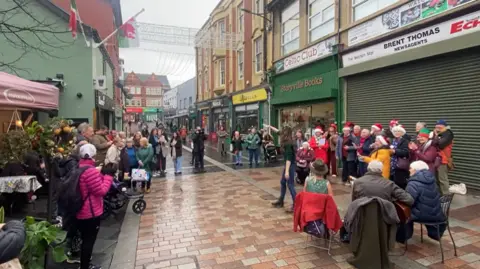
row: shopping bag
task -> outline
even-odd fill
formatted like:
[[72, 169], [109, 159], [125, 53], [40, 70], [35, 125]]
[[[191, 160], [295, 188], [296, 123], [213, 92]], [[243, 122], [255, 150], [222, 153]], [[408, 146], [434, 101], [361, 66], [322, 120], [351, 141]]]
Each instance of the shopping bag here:
[[192, 150], [194, 147], [194, 143], [192, 142], [190, 142], [190, 146]]
[[234, 145], [230, 144], [230, 152], [234, 151], [233, 150], [233, 146]]
[[146, 181], [150, 178], [148, 178], [148, 174], [145, 169], [132, 169], [132, 181]]

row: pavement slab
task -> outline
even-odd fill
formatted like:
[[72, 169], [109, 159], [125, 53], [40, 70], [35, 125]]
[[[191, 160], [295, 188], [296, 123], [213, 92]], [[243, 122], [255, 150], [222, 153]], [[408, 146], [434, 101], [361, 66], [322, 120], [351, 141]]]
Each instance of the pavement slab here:
[[[207, 269], [226, 268], [282, 268], [293, 269], [312, 268], [353, 268], [345, 260], [352, 255], [345, 244], [335, 244], [329, 256], [325, 250], [310, 247], [305, 248], [306, 235], [292, 232], [292, 216], [281, 209], [271, 208], [270, 203], [279, 195], [279, 183], [282, 171], [282, 166], [236, 169], [229, 164], [228, 157], [217, 156], [213, 150], [206, 155], [206, 166], [216, 167], [209, 172], [200, 174], [185, 173], [180, 177], [174, 177], [171, 172], [164, 178], [154, 179], [151, 193], [146, 195], [147, 208], [141, 217], [127, 212], [111, 268], [139, 269], [150, 268], [192, 269], [201, 268]], [[452, 207], [451, 228], [457, 247], [457, 257], [454, 256], [452, 243], [447, 233], [442, 239], [445, 252], [445, 263], [441, 264], [441, 256], [438, 242], [425, 238], [422, 244], [420, 240], [420, 226], [416, 224], [414, 237], [410, 240], [407, 254], [401, 255], [405, 246], [398, 244], [392, 252], [391, 261], [395, 264], [395, 268], [480, 268], [480, 218], [470, 212], [480, 206], [480, 200], [475, 196], [468, 195], [455, 197]], [[338, 206], [340, 214], [344, 215], [350, 201], [351, 188], [340, 184], [333, 184], [335, 199]], [[129, 235], [125, 237], [128, 247], [123, 246], [124, 231]], [[116, 258], [124, 261], [116, 264]], [[297, 186], [298, 191], [302, 191], [302, 186]], [[337, 178], [331, 178], [332, 182], [336, 182]], [[286, 202], [291, 203], [289, 195]]]

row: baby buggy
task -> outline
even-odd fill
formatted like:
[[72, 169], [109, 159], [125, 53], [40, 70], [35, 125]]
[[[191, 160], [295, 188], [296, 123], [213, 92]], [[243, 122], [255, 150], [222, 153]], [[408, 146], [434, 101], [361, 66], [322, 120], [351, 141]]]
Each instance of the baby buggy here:
[[146, 201], [142, 198], [144, 198], [144, 194], [137, 194], [129, 193], [127, 190], [126, 184], [121, 182], [114, 178], [110, 189], [104, 198], [104, 212], [101, 218], [104, 219], [111, 215], [116, 215], [116, 210], [118, 210], [125, 206], [129, 200], [136, 200], [132, 206], [132, 210], [137, 214], [142, 214], [146, 207]]
[[265, 162], [268, 163], [270, 163], [277, 160], [277, 149], [275, 145], [273, 144], [266, 144], [263, 146], [264, 148]]

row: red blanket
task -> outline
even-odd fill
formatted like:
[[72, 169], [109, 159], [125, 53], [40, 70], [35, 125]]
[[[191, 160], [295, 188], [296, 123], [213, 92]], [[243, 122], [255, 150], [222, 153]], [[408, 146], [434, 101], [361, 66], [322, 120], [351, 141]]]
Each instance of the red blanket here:
[[296, 197], [294, 211], [294, 231], [302, 232], [307, 223], [315, 220], [322, 219], [328, 229], [337, 232], [342, 227], [343, 223], [341, 219], [334, 199], [330, 195], [305, 192], [301, 192]]

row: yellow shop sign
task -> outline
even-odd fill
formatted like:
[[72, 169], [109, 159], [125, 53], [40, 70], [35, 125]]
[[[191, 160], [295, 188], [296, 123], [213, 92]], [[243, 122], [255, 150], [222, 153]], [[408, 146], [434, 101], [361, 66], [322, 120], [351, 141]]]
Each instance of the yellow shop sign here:
[[263, 88], [235, 95], [232, 96], [232, 101], [233, 105], [243, 104], [248, 103], [254, 102], [263, 101], [267, 99], [267, 94], [266, 90]]

